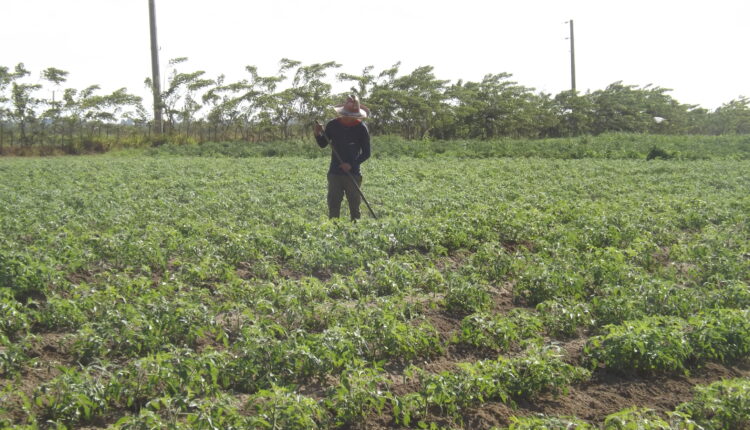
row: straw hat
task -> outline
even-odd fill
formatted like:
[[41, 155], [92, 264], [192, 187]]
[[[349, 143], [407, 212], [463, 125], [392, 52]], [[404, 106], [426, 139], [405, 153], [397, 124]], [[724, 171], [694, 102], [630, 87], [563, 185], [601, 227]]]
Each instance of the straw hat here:
[[341, 117], [345, 117], [361, 119], [367, 118], [369, 113], [369, 109], [365, 106], [360, 103], [356, 95], [350, 95], [344, 103], [339, 105], [333, 106], [337, 113]]

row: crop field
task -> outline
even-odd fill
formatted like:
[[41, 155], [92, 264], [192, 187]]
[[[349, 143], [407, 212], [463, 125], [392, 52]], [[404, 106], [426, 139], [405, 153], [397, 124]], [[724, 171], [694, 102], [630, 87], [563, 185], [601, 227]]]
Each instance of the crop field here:
[[162, 153], [0, 160], [0, 428], [240, 429], [393, 428], [467, 428], [750, 429], [750, 163], [745, 156], [705, 160], [490, 158], [449, 156], [372, 158], [363, 167], [363, 190], [380, 218], [372, 219], [363, 204], [363, 219], [351, 224], [344, 202], [342, 220], [325, 217], [325, 157], [186, 157]]

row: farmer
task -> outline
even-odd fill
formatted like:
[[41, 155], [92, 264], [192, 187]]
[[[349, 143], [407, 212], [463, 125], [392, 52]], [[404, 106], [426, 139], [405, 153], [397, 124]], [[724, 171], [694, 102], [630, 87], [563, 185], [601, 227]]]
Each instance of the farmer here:
[[325, 128], [316, 121], [314, 128], [314, 133], [318, 144], [322, 149], [330, 143], [332, 147], [332, 157], [327, 176], [328, 186], [328, 193], [327, 198], [329, 218], [338, 218], [343, 197], [345, 194], [349, 205], [351, 219], [356, 220], [360, 218], [360, 193], [357, 188], [362, 182], [362, 177], [359, 166], [370, 157], [370, 137], [368, 129], [362, 120], [367, 117], [369, 110], [361, 104], [355, 95], [350, 95], [342, 105], [333, 106], [339, 117], [328, 122]]

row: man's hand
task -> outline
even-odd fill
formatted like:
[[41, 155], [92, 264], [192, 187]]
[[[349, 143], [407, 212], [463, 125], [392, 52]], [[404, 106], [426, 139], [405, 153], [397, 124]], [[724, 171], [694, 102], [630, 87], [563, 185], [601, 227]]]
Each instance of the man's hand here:
[[315, 122], [314, 129], [314, 133], [316, 137], [318, 137], [322, 135], [324, 131], [324, 129], [322, 125], [316, 120]]
[[340, 165], [339, 166], [343, 172], [348, 173], [351, 171], [352, 166], [348, 163], [344, 163]]

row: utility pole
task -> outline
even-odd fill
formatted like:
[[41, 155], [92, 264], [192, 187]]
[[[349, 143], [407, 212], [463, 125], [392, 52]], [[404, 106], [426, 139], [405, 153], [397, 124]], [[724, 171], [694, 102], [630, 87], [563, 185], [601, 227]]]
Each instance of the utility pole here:
[[155, 6], [155, 0], [149, 0], [150, 33], [151, 51], [152, 73], [153, 107], [154, 105], [154, 130], [155, 134], [159, 135], [163, 132], [162, 111], [161, 99], [159, 63], [156, 25]]
[[571, 65], [571, 89], [575, 95], [576, 89], [576, 85], [575, 62], [575, 54], [574, 31], [574, 24], [572, 18], [569, 22], [570, 28], [570, 43]]

